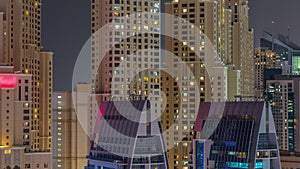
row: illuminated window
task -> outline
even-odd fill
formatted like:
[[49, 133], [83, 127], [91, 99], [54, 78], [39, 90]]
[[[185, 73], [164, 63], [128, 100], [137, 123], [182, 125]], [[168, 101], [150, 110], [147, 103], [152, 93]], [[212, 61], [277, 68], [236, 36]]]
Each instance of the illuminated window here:
[[4, 152], [4, 154], [11, 154], [11, 150], [10, 149], [6, 149]]
[[114, 16], [120, 16], [120, 12], [116, 11], [115, 13], [114, 11]]

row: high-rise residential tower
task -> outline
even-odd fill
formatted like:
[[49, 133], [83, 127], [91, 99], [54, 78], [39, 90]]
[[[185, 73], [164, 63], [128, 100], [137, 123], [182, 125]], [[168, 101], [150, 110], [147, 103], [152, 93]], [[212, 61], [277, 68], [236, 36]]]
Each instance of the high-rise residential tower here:
[[51, 133], [51, 117], [52, 111], [51, 104], [52, 82], [52, 57], [53, 53], [49, 52], [43, 52], [41, 44], [41, 1], [37, 0], [16, 1], [2, 0], [0, 2], [0, 13], [2, 13], [0, 21], [0, 25], [5, 28], [0, 30], [4, 32], [0, 36], [2, 44], [1, 47], [3, 50], [0, 54], [1, 61], [14, 66], [14, 70], [26, 74], [32, 74], [32, 82], [30, 90], [32, 91], [31, 118], [31, 128], [30, 132], [31, 146], [31, 151], [44, 151], [48, 152], [51, 151], [52, 134]]
[[27, 74], [18, 72], [14, 72], [14, 67], [6, 64], [0, 64], [0, 124], [1, 128], [0, 135], [0, 168], [35, 168], [37, 167], [45, 169], [46, 168], [52, 168], [51, 159], [51, 152], [33, 152], [31, 148], [32, 142], [31, 134], [32, 124], [31, 122], [33, 117], [31, 116], [32, 104], [33, 104], [32, 97], [32, 90], [30, 90], [32, 86], [32, 74]]
[[92, 92], [95, 94], [103, 94], [104, 98], [108, 99], [112, 96], [115, 98], [127, 98], [131, 95], [137, 95], [146, 97], [150, 97], [157, 101], [160, 97], [159, 72], [155, 71], [144, 71], [144, 69], [156, 69], [160, 67], [160, 37], [159, 33], [160, 29], [160, 0], [139, 1], [129, 0], [92, 0], [92, 59]]
[[70, 169], [68, 168], [77, 169], [83, 169], [87, 162], [86, 156], [88, 155], [88, 149], [89, 143], [88, 134], [85, 129], [87, 129], [88, 117], [88, 100], [90, 93], [90, 88], [91, 88], [89, 84], [77, 84], [73, 92], [69, 91], [53, 92], [53, 149], [53, 167], [60, 169]]
[[[254, 96], [254, 90], [253, 86], [254, 82], [253, 69], [253, 55], [254, 50], [253, 29], [249, 29], [249, 11], [248, 0], [225, 0], [227, 8], [231, 11], [231, 25], [229, 26], [232, 30], [232, 62], [236, 69], [242, 70], [240, 76], [241, 91], [241, 95], [246, 96]], [[218, 0], [220, 1], [224, 2], [224, 0]]]
[[276, 131], [277, 129], [278, 141], [280, 150], [291, 152], [291, 153], [296, 152], [300, 152], [300, 148], [299, 131], [298, 129], [300, 116], [299, 113], [299, 87], [300, 77], [296, 75], [282, 75], [273, 75], [272, 79], [266, 80], [266, 94], [271, 104], [272, 109], [274, 116]]
[[[168, 131], [165, 137], [168, 149], [168, 157], [170, 161], [170, 168], [178, 169], [180, 168], [187, 169], [189, 161], [189, 150], [192, 137], [191, 133], [196, 115], [196, 105], [200, 102], [211, 100], [212, 93], [210, 80], [212, 79], [207, 72], [204, 59], [209, 59], [204, 57], [205, 53], [205, 48], [209, 49], [209, 44], [206, 44], [208, 38], [213, 45], [216, 24], [216, 18], [213, 17], [216, 10], [214, 1], [196, 1], [182, 0], [170, 2], [165, 4], [166, 13], [167, 13], [165, 25], [166, 30], [170, 35], [166, 39], [165, 49], [171, 53], [166, 55], [166, 62], [164, 67], [167, 71], [173, 73], [162, 72], [162, 90], [165, 94], [167, 103], [162, 116], [162, 123], [164, 131]], [[221, 98], [218, 99], [223, 99], [227, 97], [227, 91], [223, 88], [219, 88], [220, 90], [216, 89], [214, 95]], [[225, 78], [224, 74], [219, 74], [219, 77], [214, 77], [223, 84]], [[201, 31], [199, 35], [197, 31]]]
[[156, 113], [160, 113], [161, 106], [160, 87], [160, 73], [159, 71], [161, 59], [160, 44], [160, 9], [161, 5], [160, 0], [137, 1], [133, 0], [93, 0], [91, 6], [91, 31], [92, 35], [91, 40], [91, 70], [92, 94], [90, 98], [90, 113], [92, 117], [90, 122], [89, 131], [90, 135], [93, 131], [94, 120], [98, 113], [99, 105], [103, 101], [125, 99], [130, 99], [136, 97], [142, 97], [151, 100]]
[[[192, 79], [183, 75], [182, 79], [177, 80], [162, 73], [162, 84], [177, 84], [177, 86], [162, 86], [162, 90], [167, 96], [168, 105], [164, 110], [162, 122], [165, 131], [170, 127], [174, 127], [171, 134], [167, 135], [166, 141], [169, 146], [174, 145], [169, 154], [170, 164], [171, 168], [187, 168], [189, 153], [188, 149], [190, 146], [193, 126], [195, 119], [195, 105], [197, 105], [197, 100], [201, 102], [206, 101], [234, 100], [237, 95], [252, 96], [253, 89], [251, 88], [253, 80], [253, 63], [252, 65], [253, 53], [252, 30], [248, 28], [248, 5], [247, 1], [233, 1], [231, 2], [223, 0], [208, 1], [202, 0], [174, 0], [165, 4], [167, 13], [182, 19], [166, 20], [165, 24], [166, 32], [170, 32], [175, 36], [166, 38], [166, 49], [179, 58], [174, 57], [174, 60], [170, 60], [166, 61], [166, 67], [172, 71], [182, 71], [178, 66], [181, 61], [189, 67], [196, 78], [196, 84], [189, 83]], [[209, 64], [209, 60], [214, 60], [213, 52], [216, 52], [216, 65]], [[200, 94], [199, 99], [195, 94], [194, 86], [198, 88]], [[217, 75], [210, 71], [217, 67], [219, 69]], [[195, 30], [200, 31], [200, 37], [192, 33]], [[176, 87], [180, 89], [173, 90]], [[186, 22], [181, 21], [186, 19]]]
[[281, 70], [282, 75], [283, 74], [290, 74], [290, 66], [288, 65], [288, 61], [286, 61], [282, 60], [280, 55], [272, 51], [265, 48], [256, 48], [254, 54], [254, 72], [255, 76], [254, 81], [254, 94], [256, 98], [263, 99], [265, 94], [265, 81], [267, 77], [264, 75], [268, 73], [267, 69], [272, 70], [277, 69]]

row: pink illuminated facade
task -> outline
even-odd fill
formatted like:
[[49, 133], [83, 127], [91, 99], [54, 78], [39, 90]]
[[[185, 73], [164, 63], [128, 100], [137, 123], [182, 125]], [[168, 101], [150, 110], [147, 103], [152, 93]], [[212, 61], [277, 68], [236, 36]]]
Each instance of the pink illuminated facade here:
[[14, 74], [0, 74], [0, 86], [1, 90], [3, 88], [15, 88], [17, 83], [17, 76]]

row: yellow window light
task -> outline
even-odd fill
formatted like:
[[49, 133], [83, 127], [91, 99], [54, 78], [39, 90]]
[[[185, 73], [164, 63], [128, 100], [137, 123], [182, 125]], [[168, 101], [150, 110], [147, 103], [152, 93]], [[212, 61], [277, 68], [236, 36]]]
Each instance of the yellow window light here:
[[10, 149], [6, 149], [5, 151], [4, 149], [4, 154], [11, 154], [11, 150]]

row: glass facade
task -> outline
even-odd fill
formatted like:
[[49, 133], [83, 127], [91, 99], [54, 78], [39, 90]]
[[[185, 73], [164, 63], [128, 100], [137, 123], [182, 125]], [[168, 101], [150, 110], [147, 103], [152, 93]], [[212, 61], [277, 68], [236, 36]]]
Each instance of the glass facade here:
[[293, 56], [292, 59], [292, 74], [296, 75], [300, 75], [300, 55], [298, 56]]
[[[226, 169], [230, 169], [228, 167], [232, 168], [240, 168], [238, 169], [244, 168], [248, 168], [249, 164], [248, 166], [248, 163], [234, 162], [228, 162], [227, 165], [228, 166]], [[261, 162], [256, 162], [255, 167], [257, 169], [262, 169], [263, 167], [263, 163]]]
[[92, 168], [92, 166], [99, 167], [110, 167], [116, 169], [128, 168], [137, 169], [166, 169], [168, 165], [166, 154], [166, 151], [161, 131], [161, 126], [159, 121], [152, 121], [146, 125], [142, 123], [140, 124], [134, 121], [129, 120], [128, 118], [140, 119], [142, 114], [145, 113], [154, 114], [153, 110], [149, 107], [151, 107], [150, 101], [146, 100], [133, 100], [129, 101], [116, 101], [102, 102], [100, 106], [100, 112], [99, 112], [94, 131], [94, 137], [91, 142], [90, 152], [88, 158], [88, 167]]
[[[277, 139], [275, 131], [275, 126], [272, 118], [272, 114], [267, 103], [260, 101], [255, 102], [225, 102], [225, 104], [217, 103], [203, 103], [200, 105], [198, 117], [196, 121], [195, 130], [196, 132], [193, 149], [193, 166], [197, 169], [215, 168], [216, 169], [241, 169], [245, 168], [266, 169], [280, 169], [280, 163]], [[220, 120], [220, 108], [222, 106], [222, 115]]]
[[196, 169], [201, 169], [205, 168], [204, 149], [204, 143], [199, 141], [196, 141], [195, 143], [196, 148], [195, 152], [196, 150]]

